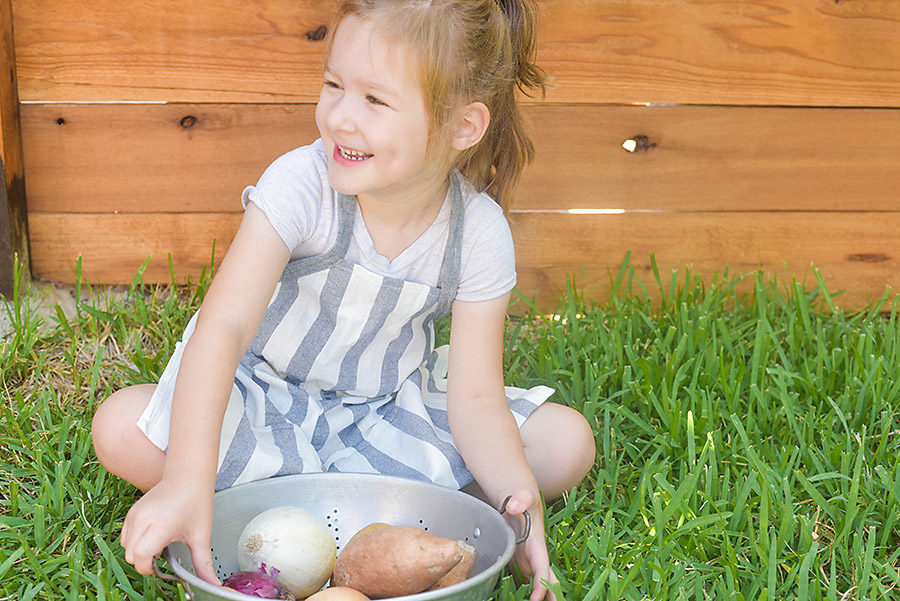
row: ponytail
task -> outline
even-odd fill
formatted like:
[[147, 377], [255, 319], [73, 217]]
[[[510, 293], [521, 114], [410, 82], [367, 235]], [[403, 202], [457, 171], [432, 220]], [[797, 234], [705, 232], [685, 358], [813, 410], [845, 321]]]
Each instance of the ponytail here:
[[535, 64], [536, 48], [536, 26], [537, 22], [536, 5], [526, 0], [496, 0], [509, 24], [513, 63], [518, 87], [526, 95], [531, 96], [529, 90], [539, 88], [543, 94], [545, 90], [545, 76], [542, 70]]
[[484, 99], [491, 113], [491, 124], [481, 143], [459, 157], [457, 168], [478, 187], [486, 191], [505, 209], [509, 208], [514, 190], [524, 169], [533, 159], [535, 153], [532, 129], [518, 102], [517, 93], [532, 97], [539, 91], [542, 97], [545, 92], [545, 75], [535, 62], [537, 13], [535, 3], [530, 0], [491, 0], [499, 8], [503, 19], [501, 25], [507, 30], [498, 37], [508, 49], [499, 53], [499, 65], [493, 73], [493, 81], [485, 81], [485, 87], [491, 91]]

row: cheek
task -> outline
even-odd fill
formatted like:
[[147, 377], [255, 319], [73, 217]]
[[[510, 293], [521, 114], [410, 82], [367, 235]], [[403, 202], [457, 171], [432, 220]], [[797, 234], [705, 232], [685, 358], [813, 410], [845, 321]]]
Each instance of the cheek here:
[[321, 96], [315, 108], [315, 120], [320, 136], [324, 139], [328, 139], [326, 123], [326, 118], [328, 110], [326, 101]]
[[417, 120], [404, 119], [398, 122], [394, 122], [382, 129], [389, 132], [389, 139], [396, 141], [402, 141], [402, 145], [405, 150], [420, 156], [424, 154], [427, 149], [429, 129]]

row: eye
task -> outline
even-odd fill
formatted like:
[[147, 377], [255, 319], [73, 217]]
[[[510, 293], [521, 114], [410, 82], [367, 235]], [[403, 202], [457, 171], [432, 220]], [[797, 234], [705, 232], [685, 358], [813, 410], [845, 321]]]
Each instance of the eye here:
[[325, 80], [323, 83], [324, 86], [333, 89], [340, 89], [340, 87], [336, 82], [329, 80]]
[[367, 95], [366, 98], [367, 101], [372, 104], [382, 106], [388, 106], [387, 103], [383, 102], [383, 101], [376, 97], [371, 95]]

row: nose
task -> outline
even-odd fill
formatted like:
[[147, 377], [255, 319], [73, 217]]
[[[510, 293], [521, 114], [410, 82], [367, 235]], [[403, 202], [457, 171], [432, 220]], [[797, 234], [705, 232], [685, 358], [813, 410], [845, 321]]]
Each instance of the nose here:
[[348, 98], [346, 94], [343, 94], [331, 103], [327, 110], [325, 118], [327, 125], [331, 131], [351, 132], [356, 130], [356, 124], [357, 122], [351, 99]]

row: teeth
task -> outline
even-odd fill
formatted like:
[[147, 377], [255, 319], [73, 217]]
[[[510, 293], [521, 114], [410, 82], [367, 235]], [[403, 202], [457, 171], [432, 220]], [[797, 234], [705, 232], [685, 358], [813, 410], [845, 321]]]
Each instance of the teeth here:
[[372, 155], [365, 153], [359, 151], [346, 149], [342, 147], [339, 147], [339, 151], [342, 156], [343, 157], [349, 160], [360, 161], [372, 156]]

